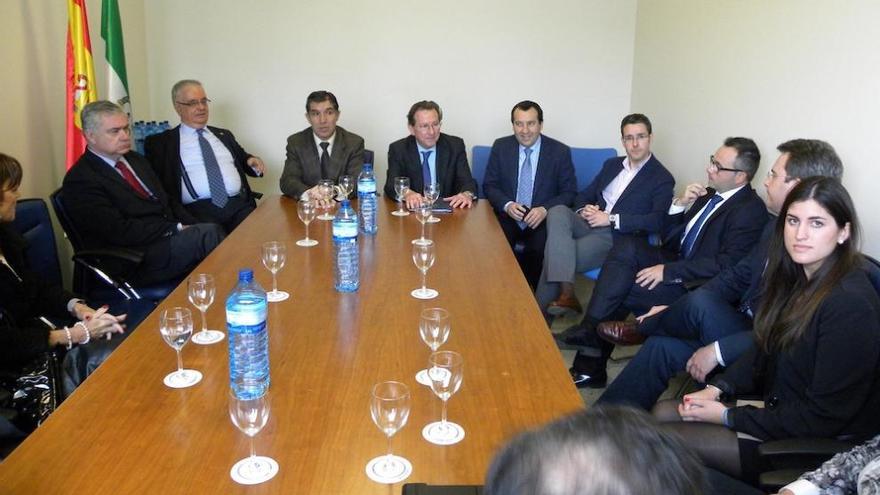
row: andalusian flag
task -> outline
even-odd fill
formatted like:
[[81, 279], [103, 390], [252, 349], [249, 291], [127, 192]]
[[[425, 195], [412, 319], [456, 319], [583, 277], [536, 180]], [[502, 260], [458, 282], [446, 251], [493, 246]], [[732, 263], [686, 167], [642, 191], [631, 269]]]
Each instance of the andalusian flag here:
[[108, 95], [107, 99], [120, 105], [130, 117], [131, 109], [128, 88], [123, 38], [118, 4], [118, 0], [102, 0], [101, 36], [105, 42], [105, 53], [108, 66]]
[[66, 134], [67, 150], [66, 166], [68, 170], [85, 151], [86, 142], [82, 132], [81, 111], [86, 104], [97, 100], [97, 92], [91, 53], [91, 48], [86, 11], [85, 0], [67, 0], [69, 17], [67, 43], [66, 80], [67, 124]]

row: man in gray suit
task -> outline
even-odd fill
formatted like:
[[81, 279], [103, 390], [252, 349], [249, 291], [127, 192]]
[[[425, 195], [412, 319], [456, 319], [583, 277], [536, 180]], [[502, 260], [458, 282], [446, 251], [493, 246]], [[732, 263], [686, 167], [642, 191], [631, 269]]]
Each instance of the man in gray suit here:
[[350, 175], [356, 180], [361, 171], [364, 153], [364, 142], [363, 138], [336, 125], [339, 115], [339, 107], [336, 97], [328, 91], [315, 91], [308, 96], [306, 102], [306, 117], [311, 126], [287, 138], [287, 156], [279, 187], [285, 195], [301, 199], [310, 198], [320, 201], [321, 197], [316, 187], [321, 179], [330, 179], [337, 183], [342, 175]]

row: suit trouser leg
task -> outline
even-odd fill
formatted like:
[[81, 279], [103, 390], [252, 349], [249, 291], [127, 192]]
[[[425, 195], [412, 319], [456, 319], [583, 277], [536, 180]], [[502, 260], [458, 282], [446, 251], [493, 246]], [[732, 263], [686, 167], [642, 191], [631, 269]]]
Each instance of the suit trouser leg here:
[[172, 236], [166, 238], [148, 247], [145, 252], [144, 259], [138, 270], [136, 281], [144, 285], [174, 280], [184, 276], [215, 248], [225, 237], [221, 226], [213, 223], [200, 223], [191, 225]]
[[547, 233], [544, 251], [543, 268], [537, 285], [536, 296], [539, 306], [542, 310], [559, 296], [559, 282], [573, 282], [576, 273], [601, 266], [613, 243], [611, 229], [606, 227], [593, 229], [570, 208], [559, 205], [551, 208], [545, 221]]
[[611, 403], [632, 405], [649, 411], [666, 388], [671, 377], [685, 368], [688, 359], [699, 346], [697, 342], [662, 336], [648, 338], [637, 353], [598, 399], [598, 403]]
[[[504, 234], [530, 287], [536, 287], [539, 281], [544, 255], [544, 249], [547, 236], [546, 224], [542, 222], [537, 229], [527, 228], [521, 229], [518, 223], [505, 214], [499, 214], [498, 220]], [[519, 242], [522, 251], [517, 252], [516, 246]]]
[[255, 202], [251, 199], [246, 199], [241, 195], [229, 197], [227, 204], [222, 209], [212, 204], [210, 199], [201, 200], [185, 205], [186, 209], [201, 222], [206, 223], [216, 223], [222, 225], [226, 233], [230, 232], [242, 222], [255, 208]]

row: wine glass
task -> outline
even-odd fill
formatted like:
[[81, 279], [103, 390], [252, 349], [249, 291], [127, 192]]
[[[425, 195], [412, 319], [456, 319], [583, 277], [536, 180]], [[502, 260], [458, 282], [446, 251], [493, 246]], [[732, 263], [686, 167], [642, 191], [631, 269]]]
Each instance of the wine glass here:
[[290, 294], [284, 291], [277, 290], [277, 279], [276, 275], [284, 266], [286, 259], [286, 247], [283, 242], [275, 241], [271, 241], [262, 244], [262, 263], [272, 274], [272, 285], [273, 289], [267, 293], [267, 298], [268, 302], [278, 302], [283, 301], [289, 298]]
[[439, 351], [431, 354], [429, 361], [428, 375], [431, 381], [431, 387], [434, 392], [442, 401], [442, 410], [441, 421], [428, 424], [422, 430], [423, 437], [431, 443], [438, 445], [451, 445], [457, 443], [463, 439], [465, 435], [464, 429], [459, 425], [447, 420], [447, 403], [450, 397], [458, 391], [461, 385], [463, 376], [463, 359], [461, 355], [452, 351]]
[[423, 200], [415, 210], [417, 220], [418, 220], [421, 225], [421, 233], [420, 238], [412, 241], [413, 244], [419, 244], [424, 245], [431, 242], [431, 240], [425, 238], [425, 225], [431, 215], [432, 211], [431, 205], [427, 202]]
[[[435, 182], [425, 186], [423, 193], [423, 195], [430, 205], [433, 213], [433, 207], [436, 202], [439, 198], [440, 194], [440, 189], [438, 184]], [[432, 215], [427, 220], [428, 223], [438, 223], [442, 220], [438, 217]]]
[[426, 287], [426, 275], [428, 271], [434, 263], [435, 259], [434, 241], [428, 240], [426, 244], [412, 244], [412, 256], [415, 266], [422, 272], [422, 284], [421, 288], [411, 291], [412, 296], [419, 299], [432, 299], [438, 296], [438, 291]]
[[391, 213], [396, 216], [408, 216], [409, 212], [405, 208], [405, 197], [410, 187], [410, 178], [401, 176], [394, 179], [394, 188], [398, 199], [399, 205], [398, 209]]
[[334, 216], [330, 212], [332, 209], [332, 204], [335, 193], [334, 181], [331, 179], [321, 179], [318, 184], [321, 196], [326, 205], [321, 208], [325, 211], [322, 214], [317, 216], [318, 219], [323, 220], [333, 220]]
[[370, 408], [372, 420], [381, 431], [386, 435], [388, 443], [387, 454], [370, 460], [366, 466], [366, 473], [370, 479], [379, 483], [392, 484], [400, 482], [407, 478], [412, 472], [412, 465], [407, 459], [392, 454], [392, 437], [399, 430], [404, 427], [407, 422], [410, 410], [410, 392], [405, 384], [395, 381], [379, 382], [373, 387]]
[[254, 398], [238, 398], [231, 389], [229, 395], [229, 412], [232, 423], [250, 439], [250, 456], [235, 463], [230, 472], [232, 479], [238, 483], [248, 485], [258, 484], [267, 481], [275, 476], [279, 470], [278, 462], [269, 457], [255, 455], [254, 436], [267, 424], [270, 414], [269, 392]]
[[304, 223], [306, 231], [304, 239], [296, 241], [296, 245], [303, 247], [309, 247], [317, 245], [319, 241], [309, 238], [309, 223], [314, 220], [316, 213], [315, 204], [309, 200], [300, 200], [297, 205], [297, 212], [300, 220]]
[[354, 187], [354, 178], [349, 175], [344, 175], [339, 178], [339, 199], [347, 199], [353, 191]]
[[200, 371], [184, 369], [182, 363], [180, 351], [192, 334], [193, 326], [192, 316], [189, 308], [174, 307], [163, 311], [160, 315], [160, 332], [165, 342], [175, 350], [177, 355], [177, 370], [165, 376], [163, 381], [166, 386], [173, 388], [184, 388], [196, 385], [202, 378]]
[[[419, 331], [422, 341], [430, 348], [431, 352], [436, 352], [448, 339], [451, 329], [449, 312], [442, 308], [428, 308], [421, 311], [419, 326]], [[416, 381], [421, 384], [427, 386], [431, 386], [431, 382], [426, 368], [416, 373]]]
[[216, 288], [213, 276], [209, 274], [197, 274], [190, 276], [187, 280], [188, 297], [191, 304], [201, 311], [202, 330], [192, 336], [192, 341], [197, 344], [204, 345], [212, 344], [222, 341], [224, 337], [223, 332], [216, 330], [209, 330], [206, 321], [206, 312], [214, 300], [216, 292]]

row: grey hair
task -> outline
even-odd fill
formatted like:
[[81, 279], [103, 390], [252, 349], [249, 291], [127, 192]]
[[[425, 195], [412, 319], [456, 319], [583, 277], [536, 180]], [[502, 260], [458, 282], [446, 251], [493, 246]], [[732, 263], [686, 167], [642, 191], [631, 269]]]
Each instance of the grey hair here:
[[201, 82], [197, 80], [193, 79], [184, 79], [175, 83], [172, 88], [171, 93], [172, 98], [172, 102], [175, 103], [180, 92], [184, 87], [192, 85], [201, 87], [203, 86]]
[[89, 133], [97, 131], [100, 126], [101, 120], [104, 116], [120, 114], [126, 114], [124, 110], [117, 104], [113, 102], [105, 100], [99, 100], [85, 105], [81, 113], [81, 120], [84, 133]]

